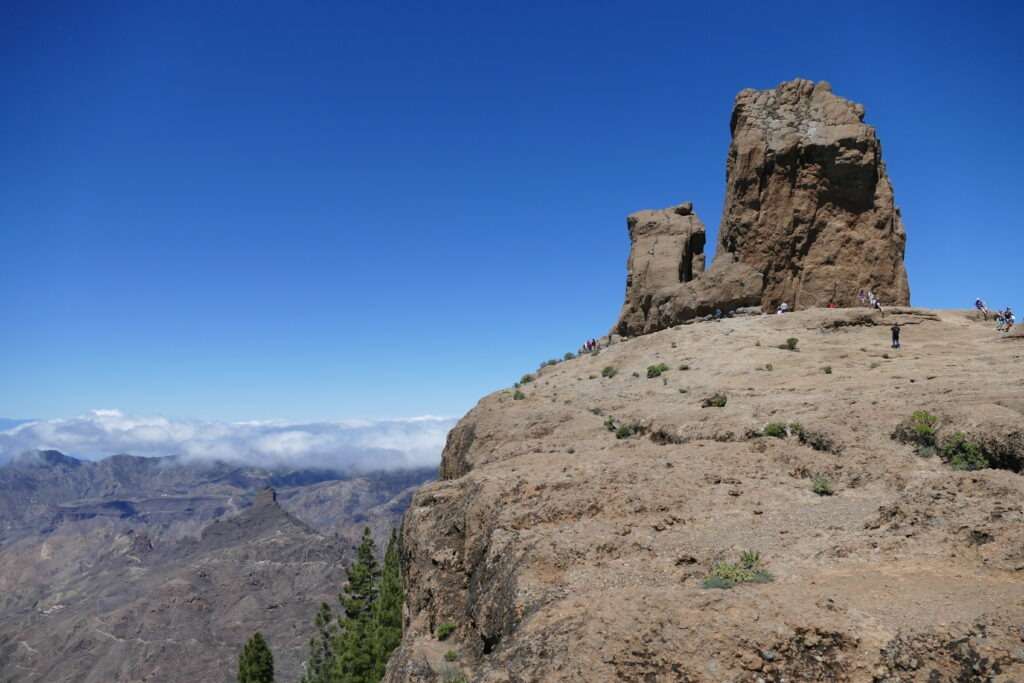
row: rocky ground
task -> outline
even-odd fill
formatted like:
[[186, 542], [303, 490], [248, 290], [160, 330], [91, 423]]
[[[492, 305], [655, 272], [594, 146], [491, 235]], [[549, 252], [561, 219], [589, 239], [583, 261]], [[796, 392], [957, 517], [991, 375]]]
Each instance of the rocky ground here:
[[[439, 481], [419, 489], [405, 518], [403, 532], [408, 629], [385, 680], [504, 682], [551, 681], [1024, 681], [1024, 397], [1024, 337], [1001, 338], [991, 324], [959, 311], [820, 310], [683, 325], [613, 345], [594, 354], [542, 369], [533, 381], [485, 397], [451, 432]], [[916, 409], [937, 415], [940, 440], [960, 430], [1000, 455], [1003, 468], [958, 472], [937, 455], [921, 455], [891, 434]], [[772, 580], [711, 589], [704, 584], [719, 562], [736, 562], [744, 551], [755, 551]], [[889, 325], [902, 323], [903, 350], [889, 349]], [[798, 424], [775, 437], [759, 435], [770, 423]], [[726, 396], [725, 407], [702, 407], [715, 393]], [[435, 636], [442, 623], [456, 627], [443, 643]], [[663, 374], [648, 379], [648, 366], [666, 364]], [[790, 337], [798, 339], [796, 350], [778, 348]], [[823, 481], [833, 495], [816, 494]]]

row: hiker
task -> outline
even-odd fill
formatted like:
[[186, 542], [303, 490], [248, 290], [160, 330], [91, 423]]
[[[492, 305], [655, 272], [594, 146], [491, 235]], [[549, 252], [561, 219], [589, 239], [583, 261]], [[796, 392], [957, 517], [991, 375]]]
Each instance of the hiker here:
[[716, 320], [720, 320], [723, 316], [722, 312], [720, 308], [716, 308], [713, 314], [714, 319]]
[[783, 302], [778, 306], [777, 313], [779, 315], [785, 314], [784, 313], [788, 312], [789, 308], [787, 303]]
[[891, 332], [892, 338], [891, 348], [896, 349], [901, 349], [900, 338], [900, 327], [899, 323], [894, 323], [891, 328]]
[[1004, 317], [1005, 321], [1005, 332], [1010, 332], [1015, 324], [1015, 317], [1012, 309], [1008, 306], [1006, 309]]
[[989, 310], [986, 305], [984, 301], [980, 298], [976, 298], [975, 305], [976, 309], [983, 314], [985, 320], [989, 319], [988, 318]]

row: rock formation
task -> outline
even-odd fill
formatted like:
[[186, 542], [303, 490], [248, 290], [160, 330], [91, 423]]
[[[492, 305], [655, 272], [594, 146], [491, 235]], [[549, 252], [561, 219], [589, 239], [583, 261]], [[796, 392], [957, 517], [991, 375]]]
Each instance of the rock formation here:
[[615, 330], [624, 335], [646, 334], [719, 309], [727, 310], [746, 305], [757, 305], [768, 311], [784, 301], [796, 308], [855, 305], [860, 288], [872, 289], [885, 304], [908, 304], [909, 288], [903, 262], [905, 234], [874, 128], [863, 123], [864, 107], [832, 94], [829, 84], [796, 79], [769, 90], [744, 90], [736, 97], [731, 122], [732, 141], [728, 152], [726, 197], [713, 266], [704, 277], [690, 265], [695, 254], [686, 236], [703, 241], [703, 227], [695, 216], [689, 222], [672, 218], [673, 209], [635, 214], [628, 218], [632, 243], [625, 303]]
[[731, 310], [741, 307], [760, 305], [763, 279], [761, 274], [748, 266], [718, 258], [711, 270], [706, 272], [704, 247], [706, 238], [704, 225], [693, 211], [691, 202], [663, 210], [647, 210], [631, 214], [627, 221], [632, 245], [627, 270], [626, 298], [615, 331], [628, 336], [656, 331], [697, 316], [712, 314], [716, 309]]

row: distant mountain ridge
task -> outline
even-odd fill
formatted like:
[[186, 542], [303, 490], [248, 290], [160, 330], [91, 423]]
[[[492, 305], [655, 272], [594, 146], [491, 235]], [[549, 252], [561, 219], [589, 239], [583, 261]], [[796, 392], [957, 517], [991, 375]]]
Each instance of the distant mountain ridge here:
[[317, 469], [268, 469], [231, 463], [175, 457], [152, 458], [122, 454], [95, 461], [75, 458], [54, 450], [27, 451], [0, 467], [0, 681], [103, 683], [116, 680], [158, 680], [162, 682], [230, 681], [239, 645], [258, 628], [269, 638], [285, 681], [298, 672], [318, 604], [335, 600], [352, 547], [365, 525], [383, 542], [398, 522], [416, 488], [437, 474], [434, 468], [359, 474]]

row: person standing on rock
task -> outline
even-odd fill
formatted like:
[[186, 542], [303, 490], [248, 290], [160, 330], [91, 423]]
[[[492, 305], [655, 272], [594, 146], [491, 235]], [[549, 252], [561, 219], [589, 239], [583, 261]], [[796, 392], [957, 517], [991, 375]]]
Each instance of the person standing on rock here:
[[892, 338], [891, 348], [896, 349], [901, 349], [900, 336], [900, 327], [899, 323], [894, 323], [891, 328], [891, 332]]

